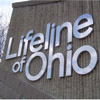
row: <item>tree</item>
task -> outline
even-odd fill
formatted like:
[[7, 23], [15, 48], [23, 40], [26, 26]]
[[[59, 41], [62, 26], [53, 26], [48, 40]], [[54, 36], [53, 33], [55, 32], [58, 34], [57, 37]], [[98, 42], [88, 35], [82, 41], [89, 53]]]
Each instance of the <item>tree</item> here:
[[0, 62], [1, 60], [1, 59], [3, 52], [5, 44], [6, 36], [8, 31], [9, 25], [9, 18], [6, 13], [2, 12], [0, 14]]

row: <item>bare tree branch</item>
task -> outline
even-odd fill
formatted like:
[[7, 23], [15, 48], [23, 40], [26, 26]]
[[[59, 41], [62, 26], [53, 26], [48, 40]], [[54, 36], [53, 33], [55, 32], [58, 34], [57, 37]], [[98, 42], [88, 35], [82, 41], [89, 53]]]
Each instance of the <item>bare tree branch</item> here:
[[8, 16], [3, 12], [1, 12], [0, 15], [0, 59], [2, 56], [4, 47], [7, 33], [9, 26], [9, 22], [10, 18], [8, 18]]

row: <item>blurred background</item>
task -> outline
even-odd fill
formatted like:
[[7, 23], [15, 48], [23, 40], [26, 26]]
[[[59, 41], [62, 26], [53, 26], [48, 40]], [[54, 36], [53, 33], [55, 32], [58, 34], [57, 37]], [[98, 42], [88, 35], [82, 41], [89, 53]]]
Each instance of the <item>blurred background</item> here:
[[1, 63], [1, 59], [3, 55], [3, 51], [5, 46], [5, 42], [7, 34], [9, 27], [9, 25], [12, 13], [13, 8], [12, 7], [12, 3], [19, 2], [28, 1], [30, 0], [0, 0], [0, 61]]

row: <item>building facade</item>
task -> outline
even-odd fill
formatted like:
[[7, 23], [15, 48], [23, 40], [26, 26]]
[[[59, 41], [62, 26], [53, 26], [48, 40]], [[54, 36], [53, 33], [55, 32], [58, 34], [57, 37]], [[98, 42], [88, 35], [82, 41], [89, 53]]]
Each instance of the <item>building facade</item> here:
[[99, 61], [100, 57], [100, 34], [99, 36], [100, 30], [100, 1], [90, 0], [79, 1], [75, 0], [74, 1], [70, 0], [54, 0], [36, 1], [32, 0], [32, 1], [23, 2], [19, 3], [13, 3], [13, 11], [9, 29], [6, 42], [2, 63], [0, 65], [0, 94], [1, 98], [43, 98], [41, 99], [48, 98], [65, 98], [76, 99], [80, 98], [81, 99], [100, 98], [100, 65]]

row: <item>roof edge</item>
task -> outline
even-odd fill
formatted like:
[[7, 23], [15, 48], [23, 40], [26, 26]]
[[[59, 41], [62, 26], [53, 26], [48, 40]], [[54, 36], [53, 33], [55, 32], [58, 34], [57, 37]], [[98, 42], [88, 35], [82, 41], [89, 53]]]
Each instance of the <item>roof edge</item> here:
[[28, 6], [32, 6], [44, 4], [53, 3], [57, 2], [61, 2], [63, 0], [52, 0], [54, 1], [50, 0], [52, 1], [30, 1], [18, 2], [12, 4], [12, 7], [15, 8], [24, 7]]

